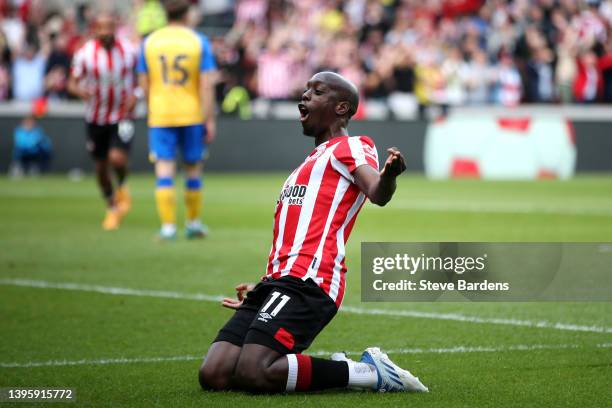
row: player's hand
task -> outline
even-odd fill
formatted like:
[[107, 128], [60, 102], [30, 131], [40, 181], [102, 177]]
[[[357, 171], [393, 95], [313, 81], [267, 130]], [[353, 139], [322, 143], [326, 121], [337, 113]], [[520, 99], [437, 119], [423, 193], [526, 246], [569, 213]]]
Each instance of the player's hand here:
[[137, 99], [135, 95], [131, 95], [127, 96], [126, 101], [124, 107], [124, 113], [127, 114], [131, 114], [133, 111], [136, 105], [137, 101]]
[[243, 302], [245, 294], [253, 289], [255, 285], [251, 284], [241, 283], [235, 287], [237, 299], [227, 298], [222, 299], [222, 306], [227, 308], [234, 309], [238, 309]]
[[208, 144], [212, 143], [215, 140], [216, 136], [216, 122], [214, 121], [209, 121], [211, 120], [207, 121], [205, 125], [206, 129], [205, 143]]
[[91, 91], [88, 89], [84, 87], [80, 87], [78, 90], [77, 96], [82, 100], [84, 101], [88, 101], [93, 95]]
[[389, 155], [384, 165], [384, 167], [381, 173], [381, 177], [383, 175], [394, 178], [401, 174], [402, 172], [406, 170], [406, 165], [405, 160], [400, 151], [396, 147], [392, 147], [387, 149]]

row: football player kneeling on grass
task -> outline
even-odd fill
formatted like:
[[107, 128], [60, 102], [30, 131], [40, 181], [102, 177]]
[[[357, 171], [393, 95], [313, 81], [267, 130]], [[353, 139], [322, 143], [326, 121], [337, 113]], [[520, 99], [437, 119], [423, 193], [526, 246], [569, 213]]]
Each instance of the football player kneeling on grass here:
[[298, 106], [304, 134], [315, 138], [316, 147], [299, 167], [289, 175], [281, 191], [275, 210], [272, 246], [266, 274], [257, 285], [240, 284], [236, 287], [237, 299], [225, 299], [222, 304], [237, 311], [220, 331], [210, 348], [199, 372], [200, 385], [205, 389], [222, 390], [235, 389], [256, 392], [311, 391], [334, 388], [357, 388], [381, 391], [429, 391], [420, 381], [408, 371], [397, 366], [378, 347], [367, 348], [359, 361], [350, 360], [342, 353], [335, 353], [330, 360], [312, 357], [302, 353], [335, 315], [343, 299], [345, 287], [345, 245], [359, 211], [367, 198], [382, 207], [390, 200], [396, 188], [396, 179], [406, 168], [404, 159], [398, 149], [390, 148], [382, 171], [378, 172], [378, 155], [373, 141], [365, 136], [348, 137], [347, 126], [358, 105], [358, 92], [354, 85], [341, 76], [331, 72], [315, 74], [309, 81]]

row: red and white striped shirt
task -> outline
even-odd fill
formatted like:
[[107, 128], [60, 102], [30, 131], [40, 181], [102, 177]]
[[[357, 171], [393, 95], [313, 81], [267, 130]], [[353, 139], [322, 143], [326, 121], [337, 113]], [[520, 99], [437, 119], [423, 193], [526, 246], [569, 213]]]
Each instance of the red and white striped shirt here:
[[273, 279], [277, 279], [283, 276], [292, 276], [305, 280], [310, 278], [322, 288], [339, 307], [344, 296], [346, 267], [345, 262], [345, 246], [357, 216], [366, 198], [354, 182], [353, 173], [356, 168], [362, 165], [369, 165], [378, 170], [378, 155], [373, 141], [367, 136], [352, 137], [342, 136], [333, 138], [317, 147], [296, 170], [294, 170], [285, 182], [275, 210], [272, 247], [270, 252], [266, 276]]
[[117, 39], [111, 49], [105, 49], [97, 39], [88, 40], [75, 54], [72, 63], [72, 75], [78, 80], [83, 82], [86, 88], [90, 90], [92, 97], [87, 101], [86, 122], [103, 125], [116, 123], [125, 117], [124, 107], [127, 96], [133, 93], [135, 86], [134, 71], [136, 60], [135, 50], [127, 42]]

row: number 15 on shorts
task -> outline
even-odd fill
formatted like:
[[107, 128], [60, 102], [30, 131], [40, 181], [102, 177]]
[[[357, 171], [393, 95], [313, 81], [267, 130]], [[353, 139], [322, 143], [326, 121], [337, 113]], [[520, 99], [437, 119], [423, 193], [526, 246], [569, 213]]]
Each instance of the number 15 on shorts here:
[[[265, 322], [275, 317], [286, 304], [290, 300], [290, 296], [284, 295], [277, 291], [273, 291], [267, 303], [260, 309], [258, 320]], [[270, 313], [266, 312], [273, 307]], [[280, 301], [277, 302], [280, 296]]]

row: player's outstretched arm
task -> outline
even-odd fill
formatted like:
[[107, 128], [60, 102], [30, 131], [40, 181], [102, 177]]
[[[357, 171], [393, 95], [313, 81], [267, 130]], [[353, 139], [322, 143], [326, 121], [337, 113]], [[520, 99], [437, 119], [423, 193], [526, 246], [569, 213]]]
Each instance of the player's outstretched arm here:
[[382, 206], [386, 205], [391, 199], [396, 189], [396, 179], [406, 168], [405, 160], [401, 153], [395, 146], [386, 150], [389, 154], [382, 170], [378, 172], [370, 166], [366, 165], [358, 167], [354, 172], [355, 183], [366, 196], [375, 204]]
[[238, 309], [242, 303], [244, 299], [245, 294], [253, 289], [255, 285], [251, 284], [241, 283], [235, 287], [237, 299], [227, 298], [222, 299], [222, 306], [232, 309]]

